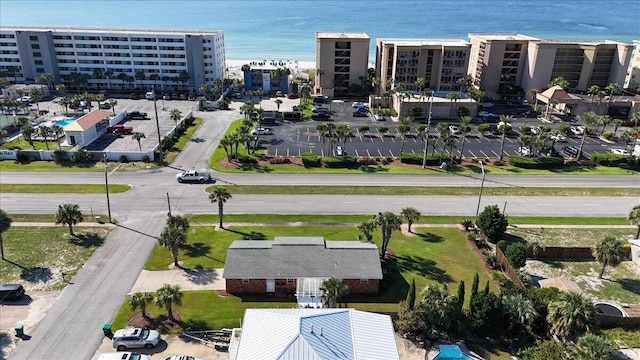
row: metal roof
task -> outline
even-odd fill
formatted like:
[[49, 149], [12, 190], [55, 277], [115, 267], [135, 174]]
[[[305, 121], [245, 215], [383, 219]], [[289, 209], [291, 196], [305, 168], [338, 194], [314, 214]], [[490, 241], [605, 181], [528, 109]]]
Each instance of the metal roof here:
[[279, 237], [272, 241], [239, 240], [232, 243], [228, 250], [223, 275], [224, 279], [262, 279], [316, 277], [346, 279], [382, 279], [382, 273], [377, 245], [371, 243], [352, 241], [335, 241], [325, 242], [322, 238], [312, 237], [308, 238], [302, 237], [295, 238]]
[[344, 360], [348, 359], [387, 360], [399, 359], [391, 318], [387, 315], [364, 312], [353, 309], [246, 309], [236, 360], [255, 359], [300, 360]]

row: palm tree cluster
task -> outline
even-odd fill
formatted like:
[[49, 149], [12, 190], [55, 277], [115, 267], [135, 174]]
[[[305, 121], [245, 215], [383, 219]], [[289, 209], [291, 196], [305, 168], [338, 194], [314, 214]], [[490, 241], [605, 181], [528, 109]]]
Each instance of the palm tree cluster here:
[[175, 320], [173, 313], [173, 305], [182, 305], [182, 298], [183, 294], [180, 290], [180, 285], [175, 285], [165, 284], [153, 294], [146, 292], [138, 292], [131, 295], [128, 300], [128, 303], [132, 311], [140, 310], [144, 318], [150, 318], [146, 312], [147, 306], [152, 303], [159, 307], [166, 308], [168, 317], [171, 320]]

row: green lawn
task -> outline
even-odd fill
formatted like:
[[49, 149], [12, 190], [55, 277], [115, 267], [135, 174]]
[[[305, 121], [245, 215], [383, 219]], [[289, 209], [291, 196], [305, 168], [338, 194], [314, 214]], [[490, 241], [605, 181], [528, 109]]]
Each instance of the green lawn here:
[[[105, 193], [105, 186], [101, 184], [75, 184], [71, 185], [67, 184], [2, 184], [0, 187], [0, 192], [5, 193], [63, 193], [86, 194], [101, 194]], [[122, 193], [130, 190], [132, 186], [124, 184], [109, 184], [109, 193], [113, 194], [118, 193]]]
[[58, 226], [54, 227], [12, 227], [2, 235], [6, 260], [0, 262], [0, 283], [14, 283], [18, 282], [24, 285], [27, 290], [62, 290], [66, 285], [62, 280], [61, 272], [67, 273], [66, 279], [72, 278], [92, 254], [103, 242], [109, 232], [108, 228], [73, 228], [77, 236], [71, 237], [68, 233], [68, 226]]
[[[313, 194], [346, 195], [418, 195], [422, 196], [431, 195], [467, 196], [471, 195], [475, 196], [479, 194], [479, 187], [448, 187], [392, 186], [315, 186], [293, 185], [211, 185], [204, 190], [210, 194], [215, 187], [225, 188], [232, 194]], [[520, 187], [484, 187], [483, 196], [519, 196], [526, 192], [527, 196], [607, 196], [617, 197], [640, 196], [640, 188], [588, 188]]]
[[[46, 222], [51, 223], [51, 226], [55, 226], [55, 214], [9, 214], [9, 216], [12, 220], [12, 222]], [[90, 216], [99, 216], [103, 218], [107, 218], [107, 215], [103, 214], [83, 214], [84, 220], [91, 222], [96, 219]]]
[[625, 346], [631, 348], [640, 348], [640, 326], [629, 326], [627, 327], [620, 327], [608, 329], [604, 329], [600, 330], [601, 335], [607, 338], [615, 344], [613, 345]]

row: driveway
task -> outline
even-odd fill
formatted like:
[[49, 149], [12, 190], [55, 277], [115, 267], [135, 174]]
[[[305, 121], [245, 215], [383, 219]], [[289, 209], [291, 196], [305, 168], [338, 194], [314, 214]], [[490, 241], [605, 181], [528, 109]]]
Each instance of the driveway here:
[[137, 280], [131, 290], [131, 293], [142, 292], [154, 292], [165, 284], [179, 285], [181, 290], [226, 290], [225, 282], [222, 278], [223, 268], [218, 269], [203, 269], [199, 270], [183, 269], [159, 271], [152, 271], [142, 270]]

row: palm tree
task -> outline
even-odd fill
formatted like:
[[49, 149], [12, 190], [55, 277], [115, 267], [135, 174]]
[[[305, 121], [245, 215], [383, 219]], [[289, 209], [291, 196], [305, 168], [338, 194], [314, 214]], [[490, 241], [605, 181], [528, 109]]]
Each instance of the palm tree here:
[[170, 112], [170, 119], [176, 122], [176, 128], [178, 122], [181, 118], [182, 115], [179, 109], [172, 109]]
[[186, 230], [182, 227], [175, 224], [170, 224], [168, 221], [160, 236], [159, 243], [163, 246], [167, 248], [170, 252], [174, 260], [174, 266], [178, 267], [178, 256], [179, 248], [186, 243], [187, 235]]
[[22, 126], [20, 131], [23, 137], [30, 145], [35, 151], [35, 146], [33, 142], [33, 135], [35, 134], [36, 130], [32, 127], [29, 125], [25, 125], [23, 126]]
[[232, 141], [231, 137], [228, 133], [220, 139], [219, 143], [219, 147], [223, 148], [227, 156], [227, 160], [230, 161], [232, 160], [230, 149], [232, 150], [231, 145], [232, 147]]
[[115, 107], [117, 104], [118, 103], [117, 100], [113, 99], [109, 99], [108, 102], [112, 109], [114, 117], [116, 114]]
[[608, 114], [609, 112], [610, 105], [612, 101], [614, 93], [616, 93], [618, 90], [620, 86], [618, 83], [609, 83], [605, 88], [609, 93], [609, 97], [607, 101], [607, 109], [605, 114]]
[[584, 130], [582, 134], [582, 137], [578, 152], [576, 156], [577, 161], [581, 156], [583, 147], [587, 134], [591, 131], [591, 127], [597, 122], [598, 116], [596, 113], [590, 111], [582, 114], [578, 116], [578, 123], [583, 126], [584, 126]]
[[280, 109], [280, 105], [284, 102], [280, 99], [275, 99], [274, 102], [275, 102], [277, 106], [277, 110], [279, 113]]
[[498, 126], [498, 130], [500, 131], [501, 135], [501, 144], [500, 151], [499, 160], [503, 160], [504, 152], [504, 142], [506, 134], [510, 125], [510, 123], [513, 119], [513, 117], [509, 115], [500, 115], [500, 121], [502, 124]]
[[391, 212], [381, 212], [373, 218], [372, 221], [376, 227], [380, 227], [381, 231], [382, 246], [381, 249], [381, 259], [385, 259], [386, 253], [391, 236], [394, 230], [399, 230], [402, 223], [400, 217]]
[[332, 277], [322, 282], [320, 289], [322, 293], [321, 297], [324, 304], [331, 308], [337, 308], [337, 304], [339, 300], [343, 297], [348, 294], [349, 290], [348, 286], [340, 279], [337, 279]]
[[569, 292], [562, 292], [557, 300], [549, 303], [547, 319], [551, 327], [551, 334], [565, 341], [573, 339], [582, 334], [593, 329], [595, 323], [594, 312], [595, 312], [593, 304], [589, 299], [579, 293]]
[[626, 257], [623, 248], [624, 242], [621, 240], [611, 235], [607, 235], [597, 243], [594, 249], [593, 254], [596, 260], [602, 264], [602, 268], [599, 274], [599, 280], [603, 277], [604, 272], [607, 265], [615, 267]]
[[148, 292], [136, 292], [129, 297], [128, 302], [131, 309], [133, 311], [140, 309], [144, 318], [148, 318], [148, 315], [146, 313], [146, 309], [147, 305], [153, 301], [153, 296]]
[[215, 187], [212, 192], [209, 196], [211, 203], [218, 203], [219, 225], [220, 229], [224, 229], [223, 222], [223, 209], [224, 203], [228, 200], [232, 198], [232, 196], [227, 189], [219, 187]]
[[597, 85], [593, 85], [588, 88], [587, 94], [590, 95], [589, 109], [587, 110], [591, 111], [591, 109], [593, 102], [594, 98], [601, 90], [599, 86]]
[[37, 130], [38, 135], [42, 136], [44, 139], [46, 146], [47, 150], [49, 150], [49, 146], [48, 143], [49, 137], [51, 134], [51, 130], [48, 126], [44, 125], [38, 127]]
[[146, 138], [145, 134], [141, 132], [135, 132], [132, 134], [132, 138], [136, 141], [138, 142], [139, 146], [139, 150], [142, 151], [141, 148], [141, 140], [145, 138]]
[[563, 77], [557, 77], [553, 79], [552, 79], [548, 86], [550, 88], [557, 85], [558, 86], [559, 86], [563, 89], [567, 89], [569, 86], [569, 82]]
[[173, 285], [165, 284], [164, 286], [157, 290], [154, 299], [155, 304], [160, 307], [164, 307], [167, 311], [169, 319], [174, 320], [173, 315], [172, 308], [173, 304], [178, 305], [182, 305], [182, 298], [183, 294], [180, 290], [180, 285]]
[[32, 87], [31, 89], [30, 87], [29, 95], [33, 100], [36, 103], [38, 114], [40, 114], [39, 106], [39, 102], [42, 98], [43, 95], [42, 90], [41, 88], [36, 87]]
[[511, 319], [511, 323], [510, 330], [514, 330], [513, 327], [519, 325], [525, 329], [530, 330], [532, 325], [538, 314], [532, 301], [524, 297], [520, 294], [513, 294], [504, 296], [503, 295], [502, 302], [506, 311]]
[[608, 339], [591, 333], [587, 333], [579, 338], [573, 347], [571, 357], [572, 359], [581, 360], [592, 360], [596, 359], [603, 360], [612, 360], [618, 358], [616, 349]]
[[634, 225], [638, 227], [637, 232], [635, 236], [635, 240], [640, 238], [640, 205], [637, 205], [633, 207], [628, 216], [628, 220], [632, 226], [633, 225]]
[[410, 233], [412, 232], [411, 227], [414, 221], [419, 219], [421, 217], [421, 213], [416, 209], [412, 207], [406, 207], [401, 210], [400, 216], [407, 222], [408, 228], [408, 232]]
[[347, 150], [346, 149], [346, 141], [351, 135], [352, 137], [352, 131], [349, 125], [345, 124], [339, 124], [335, 129], [337, 140], [338, 141], [342, 141], [343, 145], [343, 149]]
[[456, 297], [449, 295], [446, 284], [441, 285], [437, 284], [432, 284], [427, 286], [421, 291], [422, 299], [419, 305], [420, 308], [424, 309], [426, 326], [426, 333], [432, 336], [436, 336], [441, 332], [446, 332], [452, 325], [458, 304]]
[[373, 238], [373, 232], [377, 226], [370, 220], [357, 225], [358, 235], [358, 240], [363, 241], [372, 242]]
[[450, 100], [450, 118], [453, 118], [454, 113], [453, 108], [454, 110], [454, 102], [458, 102], [456, 101], [460, 98], [460, 94], [456, 92], [449, 92], [446, 97]]
[[531, 99], [534, 100], [534, 105], [533, 110], [536, 111], [537, 111], [537, 106], [538, 102], [537, 95], [540, 91], [537, 89], [533, 88], [528, 91], [529, 95], [533, 98]]
[[400, 151], [400, 155], [401, 157], [403, 152], [405, 141], [405, 137], [406, 133], [410, 131], [410, 127], [409, 124], [411, 123], [412, 119], [411, 117], [404, 117], [400, 119], [400, 123], [401, 123], [398, 127], [398, 131], [400, 131], [402, 140], [401, 145]]
[[5, 260], [3, 244], [3, 239], [2, 234], [8, 230], [11, 226], [12, 220], [4, 210], [0, 209], [0, 248], [1, 260]]
[[74, 235], [73, 229], [73, 225], [84, 220], [82, 213], [79, 209], [79, 204], [64, 203], [59, 205], [56, 215], [56, 224], [64, 224], [68, 225], [70, 235]]
[[468, 116], [462, 116], [460, 120], [460, 124], [458, 128], [458, 129], [462, 134], [462, 138], [461, 143], [462, 141], [460, 152], [460, 159], [462, 159], [464, 155], [464, 148], [467, 134], [471, 131], [471, 126], [470, 124], [472, 120], [472, 117]]

